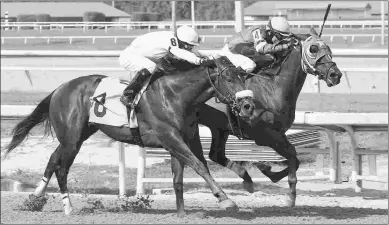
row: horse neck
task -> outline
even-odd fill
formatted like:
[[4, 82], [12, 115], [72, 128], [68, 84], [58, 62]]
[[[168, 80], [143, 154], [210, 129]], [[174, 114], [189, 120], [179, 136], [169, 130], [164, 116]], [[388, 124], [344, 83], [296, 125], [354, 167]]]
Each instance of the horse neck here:
[[[208, 77], [207, 70], [202, 68], [196, 68], [196, 69], [165, 76], [162, 82], [164, 83], [165, 89], [168, 88], [170, 93], [171, 92], [176, 95], [180, 96], [180, 101], [184, 102], [185, 105], [193, 104], [199, 101], [204, 102], [212, 97], [213, 93], [209, 91], [211, 88], [211, 84]], [[212, 71], [210, 68], [210, 74]]]
[[277, 92], [283, 95], [289, 95], [293, 93], [296, 97], [296, 99], [302, 88], [306, 78], [306, 74], [303, 70], [301, 64], [301, 49], [294, 49], [290, 54], [287, 60], [283, 63], [281, 67], [280, 74], [274, 78], [274, 85], [277, 90]]
[[281, 110], [281, 111], [290, 106], [294, 107], [297, 101], [298, 96], [302, 88], [306, 78], [306, 73], [302, 70], [301, 63], [301, 51], [294, 50], [290, 53], [289, 57], [283, 64], [279, 74], [271, 79], [266, 79], [260, 76], [256, 76], [248, 80], [248, 88], [254, 91], [254, 96], [258, 96], [258, 100], [264, 104], [271, 99], [271, 104], [266, 106], [276, 111]]

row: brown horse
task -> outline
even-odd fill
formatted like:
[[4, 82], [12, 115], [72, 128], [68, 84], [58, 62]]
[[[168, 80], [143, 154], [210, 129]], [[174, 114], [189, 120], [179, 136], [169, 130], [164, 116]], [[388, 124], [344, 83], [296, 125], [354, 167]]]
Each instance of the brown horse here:
[[[241, 130], [244, 138], [254, 140], [257, 145], [271, 147], [279, 154], [286, 158], [289, 166], [280, 172], [272, 172], [270, 166], [258, 165], [259, 169], [274, 182], [276, 182], [289, 175], [288, 179], [290, 188], [288, 206], [294, 206], [296, 197], [296, 185], [297, 181], [296, 172], [299, 166], [299, 161], [296, 156], [296, 152], [295, 148], [288, 140], [285, 133], [292, 125], [295, 117], [296, 103], [308, 73], [315, 75], [326, 82], [329, 87], [339, 84], [342, 74], [336, 64], [332, 59], [332, 54], [329, 47], [317, 34], [312, 28], [311, 33], [306, 35], [296, 35], [295, 39], [299, 44], [287, 55], [281, 66], [279, 74], [274, 76], [266, 74], [266, 70], [259, 73], [260, 75], [252, 76], [246, 80], [246, 87], [254, 92], [254, 100], [256, 107], [254, 114], [249, 122], [241, 121]], [[224, 112], [225, 104], [219, 104], [212, 100], [200, 105], [198, 114], [200, 123], [210, 128], [212, 135], [212, 142], [209, 154], [209, 158], [215, 162], [234, 171], [237, 175], [243, 179], [243, 187], [250, 192], [254, 192], [254, 185], [250, 176], [247, 172], [245, 168], [234, 162], [226, 157], [225, 152], [226, 142], [230, 134], [236, 135], [229, 124], [229, 120]], [[181, 174], [183, 169], [182, 167], [177, 167], [175, 173]], [[182, 179], [182, 176], [176, 179]], [[176, 164], [179, 162], [172, 162]]]
[[[212, 97], [215, 93], [221, 101], [231, 106], [235, 112], [246, 120], [253, 114], [254, 104], [251, 91], [245, 90], [243, 79], [236, 75], [238, 71], [226, 57], [215, 58], [216, 68], [207, 68], [197, 67], [185, 72], [177, 72], [160, 77], [151, 83], [144, 93], [137, 107], [138, 122], [143, 144], [147, 147], [165, 148], [176, 159], [194, 169], [209, 185], [215, 197], [219, 200], [221, 209], [237, 209], [235, 203], [231, 201], [210, 175], [205, 159], [197, 156], [202, 155], [201, 149], [192, 147], [194, 130], [193, 122], [188, 118], [193, 118], [194, 109], [198, 103], [203, 103]], [[34, 193], [38, 196], [43, 194], [51, 177], [55, 172], [63, 199], [65, 214], [70, 214], [72, 210], [67, 185], [67, 178], [69, 170], [84, 141], [99, 130], [117, 141], [133, 144], [134, 140], [128, 127], [116, 127], [88, 122], [91, 104], [90, 100], [99, 84], [106, 76], [98, 75], [91, 75], [77, 78], [64, 83], [39, 103], [33, 112], [16, 125], [13, 131], [12, 141], [6, 148], [5, 157], [26, 138], [32, 128], [38, 124], [46, 122], [46, 132], [52, 127], [60, 144], [52, 154], [48, 163], [41, 182]], [[174, 186], [177, 193], [182, 194], [182, 184], [175, 181]], [[184, 215], [183, 208], [178, 208], [178, 214]]]

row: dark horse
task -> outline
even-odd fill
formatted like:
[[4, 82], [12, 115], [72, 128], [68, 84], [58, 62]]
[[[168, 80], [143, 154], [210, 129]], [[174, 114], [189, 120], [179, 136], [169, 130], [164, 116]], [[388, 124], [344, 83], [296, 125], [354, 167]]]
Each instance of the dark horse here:
[[[244, 89], [244, 80], [237, 76], [237, 70], [226, 57], [215, 58], [216, 68], [207, 68], [197, 67], [185, 72], [181, 71], [163, 76], [152, 82], [144, 93], [137, 107], [138, 122], [143, 143], [147, 147], [165, 148], [176, 159], [194, 169], [209, 185], [214, 196], [219, 200], [221, 209], [232, 210], [237, 209], [236, 203], [230, 200], [210, 175], [205, 159], [200, 159], [195, 155], [201, 155], [201, 149], [192, 147], [194, 131], [197, 127], [197, 123], [191, 122], [188, 118], [197, 118], [193, 114], [198, 103], [203, 103], [209, 99], [216, 93], [219, 99], [233, 108], [242, 118], [247, 119], [252, 115], [255, 104], [252, 99], [252, 92]], [[60, 144], [52, 154], [48, 163], [41, 182], [34, 194], [38, 196], [43, 194], [51, 177], [55, 172], [63, 199], [65, 215], [72, 211], [67, 185], [67, 176], [70, 168], [84, 141], [99, 130], [117, 141], [133, 144], [134, 140], [127, 127], [116, 127], [88, 122], [91, 99], [98, 85], [105, 76], [101, 75], [91, 75], [77, 78], [64, 83], [39, 103], [33, 112], [16, 125], [13, 131], [12, 141], [6, 148], [5, 157], [25, 139], [33, 127], [46, 121], [46, 132], [53, 127]], [[182, 183], [175, 183], [174, 188], [182, 193]], [[178, 208], [178, 214], [184, 214], [182, 210]]]
[[[241, 121], [241, 128], [244, 138], [254, 140], [257, 145], [271, 147], [278, 153], [287, 159], [288, 167], [279, 172], [271, 172], [271, 166], [257, 165], [262, 172], [274, 182], [277, 182], [287, 175], [290, 189], [288, 204], [291, 207], [295, 205], [296, 193], [296, 185], [297, 181], [296, 174], [299, 164], [295, 148], [288, 140], [285, 133], [291, 126], [294, 120], [297, 99], [305, 81], [307, 73], [319, 76], [319, 79], [324, 80], [329, 87], [339, 84], [342, 74], [336, 64], [332, 59], [332, 54], [330, 48], [324, 43], [313, 29], [311, 29], [311, 34], [300, 34], [295, 37], [299, 44], [285, 57], [287, 57], [281, 66], [279, 75], [273, 76], [268, 76], [264, 73], [260, 76], [256, 75], [246, 80], [246, 88], [254, 91], [254, 101], [256, 106], [253, 116], [249, 122]], [[198, 116], [199, 116], [199, 123], [204, 125], [210, 128], [212, 135], [212, 142], [209, 157], [212, 161], [230, 169], [243, 179], [243, 187], [250, 192], [254, 192], [254, 186], [251, 178], [245, 168], [227, 158], [225, 154], [226, 142], [230, 134], [234, 134], [230, 128], [229, 121], [224, 111], [225, 105], [216, 103], [212, 100], [200, 105]], [[182, 173], [183, 168], [177, 168], [178, 173]]]

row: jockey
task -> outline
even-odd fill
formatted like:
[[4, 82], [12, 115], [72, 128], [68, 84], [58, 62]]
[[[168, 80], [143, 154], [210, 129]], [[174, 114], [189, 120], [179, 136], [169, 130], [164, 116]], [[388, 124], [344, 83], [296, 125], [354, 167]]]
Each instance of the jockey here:
[[291, 36], [290, 27], [288, 21], [282, 17], [273, 17], [268, 23], [265, 29], [262, 29], [257, 25], [250, 27], [240, 32], [236, 33], [224, 47], [220, 54], [226, 56], [237, 67], [247, 72], [253, 71], [257, 64], [246, 56], [253, 56], [256, 52], [270, 56], [273, 61], [274, 59], [274, 53], [290, 49], [293, 45], [292, 41], [282, 44], [278, 44], [283, 40]]
[[119, 59], [120, 65], [130, 72], [131, 76], [135, 73], [135, 77], [131, 80], [130, 84], [126, 87], [120, 100], [124, 105], [129, 106], [131, 105], [136, 95], [141, 89], [145, 81], [153, 74], [163, 74], [163, 70], [157, 67], [157, 62], [162, 58], [170, 54], [180, 59], [182, 59], [196, 65], [209, 65], [212, 61], [199, 53], [193, 50], [194, 46], [199, 46], [200, 37], [195, 30], [188, 26], [182, 26], [177, 29], [176, 35], [170, 31], [160, 31], [148, 33], [138, 37], [123, 51], [121, 53]]

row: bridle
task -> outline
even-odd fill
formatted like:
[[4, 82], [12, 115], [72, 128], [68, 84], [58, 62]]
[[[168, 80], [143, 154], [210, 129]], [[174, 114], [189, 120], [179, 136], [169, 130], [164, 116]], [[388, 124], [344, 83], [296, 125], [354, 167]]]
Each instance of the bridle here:
[[[319, 79], [323, 80], [327, 79], [329, 74], [328, 73], [332, 67], [336, 65], [336, 63], [331, 61], [327, 62], [320, 62], [320, 59], [328, 55], [331, 59], [332, 57], [331, 51], [330, 51], [327, 46], [324, 50], [324, 53], [317, 54], [316, 57], [311, 57], [308, 52], [311, 46], [307, 44], [307, 41], [311, 40], [313, 36], [309, 36], [305, 41], [301, 41], [300, 43], [302, 46], [302, 50], [301, 55], [302, 53], [301, 60], [301, 65], [304, 72], [307, 73], [312, 74], [319, 77]], [[316, 66], [321, 64], [332, 64], [330, 68], [328, 69], [326, 73], [320, 70], [315, 68]], [[315, 63], [310, 63], [310, 58], [314, 62]], [[319, 39], [318, 39], [318, 41], [323, 41]], [[320, 47], [318, 51], [319, 53], [320, 51]]]
[[[215, 90], [216, 96], [221, 102], [227, 104], [232, 110], [235, 115], [239, 115], [240, 108], [241, 104], [238, 104], [233, 94], [231, 94], [227, 89], [227, 91], [226, 95], [223, 95], [215, 85], [212, 80], [211, 77], [209, 70], [209, 67], [207, 67], [207, 72], [208, 78], [214, 90]], [[227, 66], [225, 66], [220, 72], [218, 67], [217, 70], [218, 70], [217, 74], [217, 77], [216, 82], [218, 85], [220, 84], [219, 79], [223, 79], [221, 75], [223, 75], [221, 74], [227, 70], [227, 69], [232, 68], [236, 69], [235, 66], [231, 65]]]

